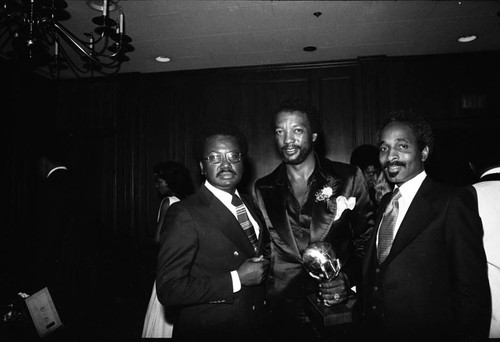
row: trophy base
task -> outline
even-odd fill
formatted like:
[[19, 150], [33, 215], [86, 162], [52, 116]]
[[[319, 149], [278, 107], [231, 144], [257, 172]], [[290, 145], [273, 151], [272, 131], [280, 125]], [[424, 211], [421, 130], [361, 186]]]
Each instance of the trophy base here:
[[306, 305], [306, 311], [309, 317], [313, 322], [318, 323], [323, 326], [331, 326], [353, 322], [355, 318], [352, 309], [358, 299], [354, 296], [349, 296], [348, 301], [345, 303], [328, 306], [324, 305], [322, 302], [318, 302], [318, 296], [314, 294], [310, 294], [305, 297], [307, 298]]

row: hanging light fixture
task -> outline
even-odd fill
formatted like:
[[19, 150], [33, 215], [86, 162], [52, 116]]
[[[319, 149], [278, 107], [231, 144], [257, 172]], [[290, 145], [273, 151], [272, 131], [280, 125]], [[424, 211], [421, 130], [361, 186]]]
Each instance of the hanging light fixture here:
[[[103, 0], [99, 8], [101, 14], [91, 20], [96, 26], [93, 32], [83, 33], [84, 38], [80, 38], [64, 26], [61, 22], [70, 18], [69, 13], [65, 10], [68, 6], [65, 0], [0, 0], [0, 50], [4, 58], [17, 60], [24, 66], [32, 70], [47, 67], [52, 78], [59, 78], [59, 70], [70, 68], [77, 77], [88, 75], [92, 76], [96, 73], [107, 75], [113, 74], [118, 72], [122, 63], [129, 60], [125, 53], [132, 51], [131, 38], [125, 34], [125, 18], [124, 13], [118, 5], [119, 0]], [[112, 19], [109, 14], [110, 8], [119, 9], [118, 20]], [[75, 54], [69, 50], [75, 51], [81, 60], [75, 62]]]

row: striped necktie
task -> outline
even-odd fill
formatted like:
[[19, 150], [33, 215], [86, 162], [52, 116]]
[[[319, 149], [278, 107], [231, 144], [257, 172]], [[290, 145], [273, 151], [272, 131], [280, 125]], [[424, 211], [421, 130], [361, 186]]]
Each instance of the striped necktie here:
[[379, 231], [379, 236], [377, 252], [377, 256], [380, 264], [385, 260], [389, 253], [394, 239], [394, 232], [399, 209], [399, 205], [398, 201], [401, 196], [401, 193], [397, 187], [393, 192], [391, 200], [387, 206], [384, 212]]
[[232, 203], [236, 208], [237, 219], [253, 246], [254, 250], [257, 250], [258, 245], [258, 241], [253, 227], [249, 219], [245, 208], [242, 201], [237, 195], [233, 194]]

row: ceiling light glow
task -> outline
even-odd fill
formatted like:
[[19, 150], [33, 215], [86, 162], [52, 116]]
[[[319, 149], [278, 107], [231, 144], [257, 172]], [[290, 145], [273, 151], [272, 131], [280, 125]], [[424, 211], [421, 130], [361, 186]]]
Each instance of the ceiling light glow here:
[[468, 36], [463, 36], [458, 38], [458, 42], [465, 43], [471, 42], [477, 39], [477, 36], [475, 35], [466, 35]]
[[172, 60], [168, 57], [164, 56], [159, 56], [155, 58], [156, 61], [162, 63], [166, 63], [171, 61]]

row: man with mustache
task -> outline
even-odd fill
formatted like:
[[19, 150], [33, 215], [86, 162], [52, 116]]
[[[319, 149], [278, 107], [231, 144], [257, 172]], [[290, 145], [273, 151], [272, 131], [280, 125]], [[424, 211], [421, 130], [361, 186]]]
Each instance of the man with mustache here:
[[[319, 118], [315, 108], [299, 100], [288, 100], [276, 109], [272, 124], [276, 148], [283, 162], [272, 173], [256, 181], [254, 188], [254, 197], [265, 217], [267, 225], [270, 231], [272, 256], [267, 285], [267, 299], [272, 316], [271, 331], [277, 340], [313, 340], [317, 333], [305, 311], [307, 294], [321, 292], [322, 297], [333, 305], [347, 302], [349, 289], [361, 281], [361, 262], [365, 243], [369, 236], [369, 224], [372, 213], [367, 185], [359, 168], [348, 164], [333, 161], [320, 157], [314, 151], [314, 145], [318, 138], [319, 130]], [[302, 253], [310, 242], [325, 241], [330, 243], [339, 256], [342, 267], [339, 276], [332, 280], [320, 284], [308, 274], [302, 264]]]
[[491, 308], [486, 259], [482, 243], [482, 230], [476, 219], [473, 205], [452, 188], [435, 182], [426, 174], [424, 164], [428, 159], [433, 147], [433, 139], [430, 125], [420, 117], [408, 111], [393, 112], [383, 124], [378, 136], [379, 154], [380, 163], [388, 179], [394, 186], [393, 192], [385, 195], [381, 201], [377, 219], [365, 257], [363, 268], [364, 310], [367, 323], [365, 338], [389, 341], [487, 341]]
[[242, 178], [247, 150], [246, 139], [233, 127], [224, 123], [213, 123], [198, 134], [195, 145], [195, 153], [206, 181], [195, 194], [172, 205], [167, 212], [161, 231], [157, 271], [157, 294], [160, 302], [169, 308], [165, 311], [175, 313], [173, 319], [173, 339], [177, 341], [188, 341], [215, 340], [236, 342], [261, 340], [260, 327], [263, 319], [264, 297], [264, 279], [268, 269], [269, 239], [265, 224], [261, 215], [253, 206], [251, 200], [238, 192], [237, 186]]

